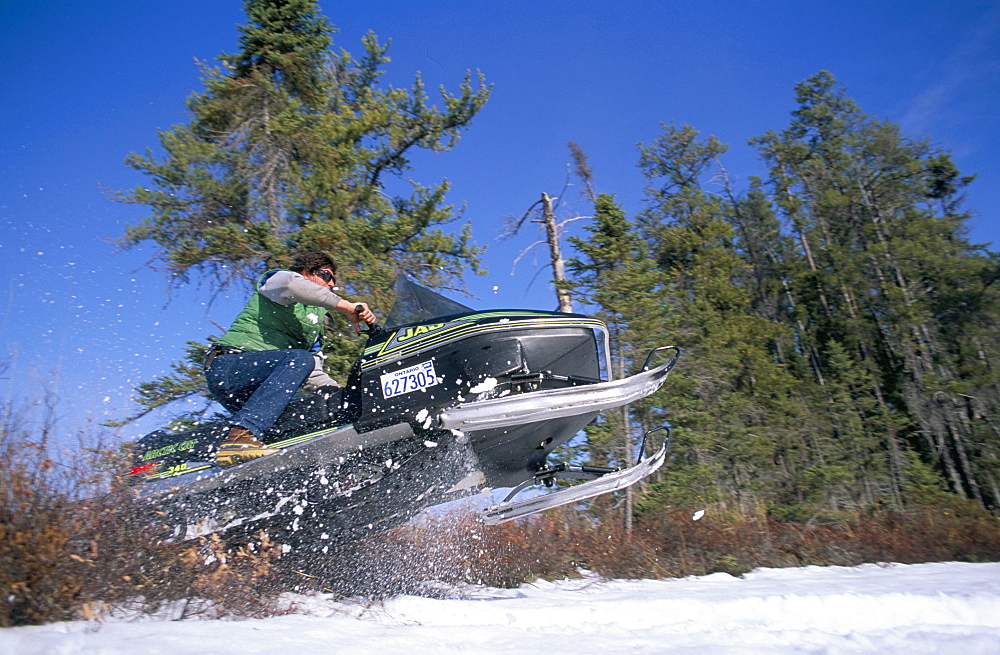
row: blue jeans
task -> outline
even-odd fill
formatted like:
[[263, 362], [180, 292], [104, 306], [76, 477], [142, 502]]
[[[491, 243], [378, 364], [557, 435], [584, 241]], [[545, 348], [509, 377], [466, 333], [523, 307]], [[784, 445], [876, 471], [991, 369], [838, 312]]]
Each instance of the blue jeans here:
[[209, 391], [222, 406], [234, 413], [231, 423], [249, 429], [258, 439], [275, 423], [313, 369], [315, 362], [312, 354], [305, 350], [292, 349], [225, 354], [216, 357], [206, 374]]

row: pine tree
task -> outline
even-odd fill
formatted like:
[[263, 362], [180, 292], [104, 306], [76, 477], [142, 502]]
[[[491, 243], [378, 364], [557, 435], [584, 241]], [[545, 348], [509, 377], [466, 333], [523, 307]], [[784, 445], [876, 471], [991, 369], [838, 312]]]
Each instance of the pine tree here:
[[194, 94], [188, 103], [193, 119], [160, 134], [162, 159], [149, 152], [129, 156], [127, 164], [151, 178], [151, 183], [119, 194], [119, 200], [149, 206], [152, 216], [127, 230], [120, 243], [126, 248], [149, 242], [159, 246], [154, 258], [165, 263], [176, 282], [187, 282], [194, 271], [209, 276], [218, 288], [252, 279], [263, 261], [267, 267], [287, 264], [291, 250], [315, 248], [333, 250], [348, 270], [378, 262], [437, 271], [435, 281], [456, 283], [465, 267], [477, 268], [477, 253], [467, 233], [445, 235], [439, 227], [453, 219], [452, 209], [443, 204], [447, 184], [425, 187], [415, 184], [409, 196], [390, 196], [386, 189], [387, 179], [409, 170], [409, 152], [414, 149], [449, 150], [489, 96], [485, 86], [475, 90], [467, 76], [458, 96], [442, 92], [443, 109], [430, 105], [419, 76], [411, 89], [381, 89], [377, 85], [388, 49], [370, 34], [364, 39], [365, 56], [356, 62], [346, 51], [334, 58], [329, 51], [333, 31], [312, 0], [252, 0], [247, 3], [248, 25], [241, 27], [240, 52], [220, 56], [223, 67], [206, 71], [204, 92]]
[[[374, 301], [375, 307], [387, 304], [388, 287], [398, 269], [432, 285], [461, 288], [464, 271], [480, 272], [478, 254], [468, 224], [456, 232], [445, 229], [457, 216], [445, 200], [447, 182], [426, 186], [411, 181], [395, 182], [409, 171], [412, 150], [449, 151], [489, 97], [489, 89], [468, 73], [457, 95], [441, 92], [441, 108], [430, 103], [418, 74], [412, 88], [381, 88], [378, 84], [389, 48], [370, 33], [363, 40], [364, 56], [355, 60], [348, 52], [331, 53], [333, 29], [313, 0], [247, 0], [245, 7], [248, 23], [240, 28], [240, 51], [220, 56], [221, 67], [205, 69], [204, 90], [189, 97], [190, 122], [160, 132], [160, 153], [130, 154], [125, 164], [149, 177], [149, 183], [116, 194], [120, 201], [149, 207], [150, 217], [128, 228], [119, 242], [124, 249], [153, 244], [153, 260], [165, 264], [173, 285], [207, 281], [216, 294], [232, 286], [244, 292], [265, 269], [287, 265], [295, 251], [322, 250], [333, 255], [350, 290]], [[148, 385], [140, 399], [145, 406], [195, 394], [202, 389], [199, 375], [179, 386], [163, 378], [162, 395]], [[333, 343], [332, 373], [343, 375], [357, 347]]]
[[[659, 338], [660, 332], [649, 328], [657, 325], [665, 307], [657, 293], [656, 276], [644, 246], [635, 228], [613, 196], [601, 194], [596, 197], [594, 218], [584, 229], [590, 234], [587, 239], [572, 237], [568, 240], [579, 254], [567, 262], [572, 281], [568, 289], [609, 326], [613, 378], [620, 379], [640, 368], [651, 346], [649, 340]], [[623, 408], [620, 414], [611, 414], [587, 429], [589, 453], [593, 464], [630, 466], [635, 463], [636, 426], [655, 420], [651, 416], [652, 399], [641, 405]], [[633, 488], [628, 488], [624, 512], [626, 530], [631, 531]], [[636, 421], [637, 416], [645, 420]]]
[[718, 176], [719, 158], [727, 148], [714, 137], [703, 139], [691, 126], [666, 126], [654, 142], [640, 148], [640, 166], [647, 179], [647, 206], [638, 218], [644, 239], [650, 245], [670, 306], [672, 339], [684, 348], [683, 365], [667, 380], [674, 431], [672, 458], [644, 505], [709, 502], [732, 498], [747, 512], [761, 502], [774, 502], [784, 493], [793, 493], [814, 421], [803, 408], [802, 389], [791, 374], [787, 362], [795, 357], [790, 331], [772, 318], [780, 311], [781, 275], [769, 262], [781, 254], [782, 241], [770, 241], [777, 231], [758, 189], [746, 200], [709, 192], [705, 185]]
[[[825, 349], [816, 365], [821, 377], [827, 367], [844, 369], [846, 355], [885, 414], [901, 411], [914, 427], [908, 434], [887, 437], [895, 494], [906, 485], [907, 447], [915, 447], [932, 457], [957, 493], [985, 502], [984, 486], [995, 486], [995, 475], [982, 464], [997, 457], [996, 431], [972, 412], [960, 388], [984, 399], [979, 416], [996, 416], [995, 379], [984, 380], [986, 387], [973, 388], [961, 372], [958, 357], [969, 363], [968, 337], [954, 329], [958, 323], [970, 328], [973, 321], [994, 322], [993, 293], [983, 282], [994, 266], [963, 237], [959, 190], [972, 180], [961, 177], [945, 153], [901, 136], [897, 126], [865, 116], [829, 73], [821, 72], [796, 86], [798, 107], [788, 128], [780, 133], [770, 132], [754, 140], [770, 167], [775, 199], [799, 245], [803, 272], [790, 280], [799, 300], [798, 315], [805, 326], [802, 342]], [[996, 342], [989, 338], [978, 343], [982, 370], [996, 357]], [[989, 300], [990, 312], [970, 301], [973, 295]], [[953, 303], [961, 297], [965, 311], [955, 313]], [[994, 494], [988, 502], [995, 505], [999, 499]]]

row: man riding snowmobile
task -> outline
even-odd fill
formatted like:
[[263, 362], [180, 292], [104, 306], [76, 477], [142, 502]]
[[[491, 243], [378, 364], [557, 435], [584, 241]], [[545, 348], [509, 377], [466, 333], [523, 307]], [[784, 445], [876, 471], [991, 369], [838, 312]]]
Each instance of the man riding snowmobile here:
[[276, 421], [300, 388], [313, 389], [337, 387], [336, 383], [323, 372], [321, 347], [324, 328], [332, 310], [341, 314], [359, 331], [361, 322], [372, 324], [376, 319], [366, 303], [349, 302], [336, 293], [336, 263], [323, 252], [306, 252], [297, 256], [288, 270], [272, 270], [261, 276], [251, 297], [228, 331], [209, 349], [205, 362], [206, 381], [213, 398], [233, 414], [228, 435], [214, 455], [214, 463], [223, 469], [277, 452], [259, 439]]
[[[332, 302], [330, 287], [310, 283], [307, 275], [333, 274], [332, 268], [313, 265], [264, 277], [248, 306], [216, 346], [240, 349], [210, 356], [208, 381], [216, 398], [237, 412], [228, 422], [202, 424], [179, 433], [161, 428], [139, 439], [130, 472], [170, 539], [191, 539], [214, 532], [249, 535], [265, 530], [284, 547], [304, 556], [396, 526], [423, 509], [490, 490], [511, 489], [506, 499], [482, 513], [484, 523], [498, 523], [621, 489], [651, 474], [664, 463], [669, 440], [647, 453], [645, 436], [634, 465], [611, 467], [554, 463], [548, 459], [603, 411], [645, 398], [658, 390], [678, 360], [680, 349], [670, 345], [653, 349], [635, 374], [613, 380], [608, 327], [600, 320], [583, 315], [530, 309], [472, 309], [399, 276], [394, 286], [394, 300], [382, 326], [369, 325], [367, 342], [339, 392], [304, 396], [295, 392], [315, 370], [307, 345], [320, 334], [319, 319]], [[269, 359], [296, 349], [305, 355], [288, 375], [287, 393], [262, 404], [272, 411], [279, 401], [287, 406], [265, 431], [255, 402], [257, 392], [223, 387], [218, 382], [251, 357]], [[256, 444], [229, 443], [235, 467], [217, 457], [233, 426], [257, 428]], [[244, 319], [268, 312], [295, 336], [265, 334], [263, 321], [243, 326]], [[289, 277], [294, 295], [268, 297], [274, 278]], [[522, 491], [542, 485], [551, 491], [515, 501]], [[266, 376], [249, 374], [248, 387], [263, 389]], [[254, 325], [267, 340], [265, 350], [255, 343]], [[299, 295], [299, 285], [327, 296]], [[353, 317], [366, 322], [370, 317], [364, 306]], [[581, 482], [556, 490], [556, 481]]]

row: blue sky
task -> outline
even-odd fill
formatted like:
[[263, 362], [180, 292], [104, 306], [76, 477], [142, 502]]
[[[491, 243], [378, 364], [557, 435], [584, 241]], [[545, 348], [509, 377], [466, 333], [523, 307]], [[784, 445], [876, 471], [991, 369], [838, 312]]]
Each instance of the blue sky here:
[[[442, 85], [455, 91], [466, 70], [481, 70], [494, 88], [492, 98], [453, 152], [416, 157], [412, 177], [420, 182], [452, 181], [451, 203], [464, 207], [478, 243], [487, 246], [488, 277], [469, 279], [473, 307], [555, 307], [541, 249], [521, 260], [512, 275], [512, 261], [539, 236], [530, 229], [513, 240], [497, 241], [506, 217], [521, 215], [542, 193], [561, 194], [569, 161], [566, 142], [577, 141], [589, 155], [598, 191], [616, 194], [630, 213], [642, 207], [637, 144], [653, 141], [664, 123], [688, 124], [731, 145], [723, 160], [738, 186], [765, 169], [745, 141], [770, 129], [784, 129], [794, 108], [793, 85], [820, 70], [830, 70], [865, 112], [900, 124], [906, 136], [925, 139], [950, 152], [962, 172], [979, 176], [967, 194], [972, 241], [1000, 243], [1000, 5], [995, 1], [839, 1], [776, 0], [627, 2], [542, 0], [497, 2], [411, 0], [320, 4], [338, 30], [335, 46], [359, 55], [361, 36], [369, 30], [393, 42], [385, 82], [408, 86], [418, 70], [431, 91]], [[243, 2], [235, 0], [3, 0], [0, 4], [0, 297], [0, 358], [11, 365], [0, 381], [0, 397], [56, 393], [59, 413], [72, 430], [134, 411], [129, 396], [136, 383], [167, 372], [188, 339], [201, 339], [228, 324], [244, 300], [238, 293], [208, 305], [210, 290], [196, 285], [169, 295], [165, 276], [145, 265], [150, 251], [117, 252], [108, 241], [145, 216], [144, 208], [112, 203], [105, 191], [142, 185], [144, 178], [122, 164], [128, 152], [158, 147], [157, 130], [188, 121], [184, 100], [201, 86], [195, 58], [213, 63], [218, 53], [236, 51]], [[573, 188], [563, 197], [562, 217], [587, 211]]]

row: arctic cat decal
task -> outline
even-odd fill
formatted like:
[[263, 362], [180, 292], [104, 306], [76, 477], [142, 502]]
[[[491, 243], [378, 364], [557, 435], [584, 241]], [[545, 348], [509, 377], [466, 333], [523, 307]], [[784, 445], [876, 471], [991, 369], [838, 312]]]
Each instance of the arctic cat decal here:
[[141, 459], [144, 461], [155, 459], [181, 451], [186, 451], [196, 447], [197, 441], [192, 439], [172, 444], [143, 453]]

